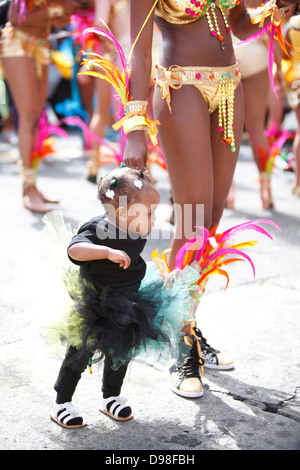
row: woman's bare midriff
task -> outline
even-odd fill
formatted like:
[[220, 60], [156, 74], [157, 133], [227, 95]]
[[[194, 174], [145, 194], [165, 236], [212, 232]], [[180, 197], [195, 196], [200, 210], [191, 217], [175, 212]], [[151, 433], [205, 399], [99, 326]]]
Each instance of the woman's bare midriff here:
[[217, 11], [218, 22], [221, 34], [223, 36], [224, 50], [221, 49], [221, 44], [216, 36], [211, 36], [207, 20], [205, 16], [191, 23], [180, 25], [172, 24], [159, 17], [155, 16], [155, 21], [162, 34], [163, 40], [163, 45], [160, 56], [160, 65], [167, 68], [174, 64], [182, 66], [200, 66], [223, 67], [234, 64], [236, 62], [232, 43], [231, 36], [227, 31], [222, 17], [219, 11]]

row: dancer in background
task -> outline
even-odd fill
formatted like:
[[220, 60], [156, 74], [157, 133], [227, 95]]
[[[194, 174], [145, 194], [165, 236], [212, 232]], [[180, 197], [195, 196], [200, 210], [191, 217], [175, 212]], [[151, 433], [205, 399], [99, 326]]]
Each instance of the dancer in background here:
[[71, 15], [79, 6], [79, 2], [65, 0], [52, 2], [37, 0], [30, 1], [20, 0], [13, 0], [8, 13], [8, 21], [1, 32], [0, 49], [0, 56], [7, 83], [18, 114], [18, 126], [19, 148], [23, 166], [23, 199], [24, 207], [34, 212], [44, 213], [50, 210], [46, 202], [58, 202], [43, 194], [37, 187], [36, 183], [37, 169], [38, 162], [33, 162], [32, 157], [35, 147], [35, 139], [39, 121], [45, 104], [47, 93], [47, 83], [48, 67], [50, 60], [50, 46], [47, 37], [51, 31], [51, 27], [62, 27], [68, 24]]
[[300, 197], [300, 95], [299, 91], [300, 83], [300, 16], [298, 12], [292, 16], [287, 23], [285, 32], [287, 40], [294, 48], [294, 50], [290, 57], [282, 56], [282, 65], [281, 67], [284, 80], [284, 91], [286, 95], [288, 104], [294, 111], [297, 121], [297, 126], [293, 144], [293, 150], [295, 161], [295, 179], [292, 190], [293, 194]]
[[[263, 157], [267, 156], [269, 152], [269, 144], [268, 139], [265, 133], [270, 91], [270, 83], [268, 69], [268, 36], [260, 38], [242, 46], [235, 47], [235, 53], [239, 66], [241, 72], [244, 95], [244, 103], [245, 129], [248, 133], [253, 156], [260, 176], [260, 193], [263, 209], [269, 209], [274, 206], [271, 193], [271, 180], [270, 182], [271, 171], [267, 172], [263, 164]], [[259, 6], [261, 2], [255, 0], [251, 1], [246, 4], [252, 8]], [[230, 198], [226, 201], [226, 207], [233, 208], [233, 196], [231, 192]], [[238, 38], [233, 38], [235, 43], [239, 42]]]

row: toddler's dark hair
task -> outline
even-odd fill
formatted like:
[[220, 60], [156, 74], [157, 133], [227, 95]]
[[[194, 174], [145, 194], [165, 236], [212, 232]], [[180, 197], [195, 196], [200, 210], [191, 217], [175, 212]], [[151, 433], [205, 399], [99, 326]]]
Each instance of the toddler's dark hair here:
[[126, 202], [128, 206], [138, 201], [142, 193], [143, 192], [153, 188], [154, 184], [152, 177], [150, 175], [139, 170], [124, 167], [113, 170], [100, 179], [98, 190], [98, 197], [104, 207], [108, 204], [113, 205], [116, 209], [119, 205], [119, 197], [127, 197]]

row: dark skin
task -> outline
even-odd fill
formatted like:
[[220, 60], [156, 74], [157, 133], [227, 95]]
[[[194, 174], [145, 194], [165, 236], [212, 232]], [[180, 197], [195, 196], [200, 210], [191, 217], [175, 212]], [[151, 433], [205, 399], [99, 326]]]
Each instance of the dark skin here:
[[[222, 144], [218, 127], [218, 111], [210, 115], [201, 93], [193, 86], [184, 86], [172, 93], [172, 115], [166, 104], [161, 98], [159, 85], [155, 90], [153, 103], [155, 119], [160, 120], [159, 137], [167, 165], [175, 204], [175, 233], [171, 245], [172, 250], [169, 259], [170, 267], [174, 268], [176, 252], [186, 241], [183, 222], [193, 228], [196, 224], [210, 229], [219, 225], [232, 180], [241, 142], [244, 120], [244, 102], [241, 82], [235, 90], [234, 114], [236, 151], [231, 153], [230, 146]], [[230, 34], [227, 33], [220, 11], [216, 8], [219, 26], [224, 39], [225, 48], [222, 52], [218, 39], [211, 37], [207, 22], [205, 17], [186, 25], [176, 25], [156, 17], [155, 21], [162, 34], [162, 48], [159, 64], [167, 68], [174, 64], [182, 66], [202, 66], [225, 67], [236, 63]], [[148, 94], [148, 87], [151, 68], [151, 51], [154, 14], [152, 13], [134, 49], [130, 64], [130, 94], [133, 100], [145, 100]], [[144, 133], [140, 131], [135, 131], [128, 134], [128, 138], [124, 161], [127, 166], [145, 170], [147, 159], [147, 146]], [[244, 1], [231, 10], [228, 19], [233, 34], [242, 40], [258, 31], [260, 27], [252, 24]], [[153, 5], [153, 0], [130, 0], [131, 14], [130, 28], [132, 41], [136, 38], [148, 13]], [[197, 215], [196, 205], [203, 204], [204, 211]], [[188, 214], [185, 210], [186, 203], [192, 207], [192, 212]]]

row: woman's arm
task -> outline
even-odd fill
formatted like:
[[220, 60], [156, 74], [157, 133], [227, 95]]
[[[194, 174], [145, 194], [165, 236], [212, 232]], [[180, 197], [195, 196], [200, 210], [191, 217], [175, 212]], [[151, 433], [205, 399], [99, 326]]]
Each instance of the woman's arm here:
[[[131, 100], [136, 100], [147, 101], [149, 90], [152, 62], [152, 44], [154, 20], [154, 13], [153, 10], [134, 47], [129, 66], [130, 71], [129, 82], [129, 91]], [[128, 139], [124, 159], [125, 164], [130, 167], [145, 170], [147, 161], [147, 145], [144, 131], [133, 131], [128, 134]], [[154, 0], [130, 0], [130, 29], [131, 43], [133, 44], [140, 32], [143, 24], [154, 4]]]
[[131, 261], [128, 255], [124, 251], [118, 250], [113, 249], [106, 246], [100, 245], [96, 245], [91, 243], [85, 242], [78, 242], [80, 243], [75, 243], [69, 247], [68, 251], [68, 255], [73, 259], [77, 261], [87, 261], [100, 260], [107, 259], [118, 264], [125, 269], [129, 267]]
[[99, 22], [99, 18], [105, 22], [107, 25], [109, 18], [111, 9], [112, 1], [113, 0], [96, 0], [94, 1], [95, 9], [95, 26], [103, 28], [103, 23]]
[[[256, 16], [263, 12], [264, 7], [260, 6], [256, 8], [252, 8], [247, 10], [247, 6], [244, 0], [240, 1], [242, 2], [230, 11], [229, 20], [232, 31], [235, 36], [239, 39], [243, 40], [256, 33], [261, 29], [258, 24], [252, 24], [251, 19]], [[278, 8], [282, 8], [291, 5], [289, 4], [297, 3], [296, 0], [292, 0], [289, 2], [285, 2], [281, 0], [277, 0], [276, 4]], [[265, 20], [264, 25], [268, 24], [271, 20], [269, 15]]]

